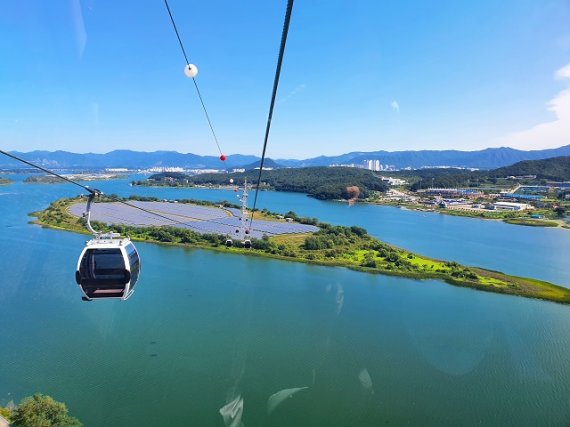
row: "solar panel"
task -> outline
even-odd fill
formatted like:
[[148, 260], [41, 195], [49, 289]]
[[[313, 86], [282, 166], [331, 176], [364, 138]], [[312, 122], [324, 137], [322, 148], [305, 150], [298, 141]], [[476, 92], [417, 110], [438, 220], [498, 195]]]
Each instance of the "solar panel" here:
[[[92, 205], [91, 216], [92, 220], [106, 223], [138, 226], [142, 227], [149, 226], [163, 226], [168, 225], [192, 230], [201, 233], [214, 233], [224, 235], [235, 235], [235, 230], [241, 228], [241, 210], [233, 208], [226, 208], [222, 209], [214, 207], [178, 203], [160, 202], [150, 202], [132, 201], [131, 204], [156, 213], [171, 219], [172, 221], [137, 209], [120, 203], [96, 203]], [[312, 225], [262, 220], [254, 220], [250, 236], [259, 239], [266, 235], [270, 236], [284, 234], [305, 233], [318, 231], [318, 227]], [[71, 214], [80, 217], [84, 214], [86, 203], [75, 203], [68, 209]]]

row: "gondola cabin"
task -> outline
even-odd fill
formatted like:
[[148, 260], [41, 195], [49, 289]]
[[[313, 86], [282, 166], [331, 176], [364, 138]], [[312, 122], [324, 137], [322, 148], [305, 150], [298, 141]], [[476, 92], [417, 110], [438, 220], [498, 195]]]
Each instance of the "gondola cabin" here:
[[139, 255], [133, 243], [127, 238], [96, 238], [87, 242], [79, 258], [76, 273], [76, 281], [83, 293], [86, 300], [103, 299], [117, 299], [126, 300], [131, 296], [140, 273], [141, 265]]

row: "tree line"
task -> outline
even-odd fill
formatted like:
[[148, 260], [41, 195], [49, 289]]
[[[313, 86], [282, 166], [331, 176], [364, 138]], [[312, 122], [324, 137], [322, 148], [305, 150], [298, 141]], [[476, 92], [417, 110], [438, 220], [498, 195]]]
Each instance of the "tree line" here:
[[[356, 186], [360, 191], [359, 198], [368, 198], [372, 192], [386, 192], [387, 186], [374, 171], [356, 168], [340, 167], [310, 167], [308, 168], [292, 168], [263, 171], [261, 187], [283, 191], [304, 193], [321, 200], [349, 199], [353, 196], [347, 188]], [[178, 186], [183, 185], [230, 185], [230, 179], [234, 180], [235, 185], [243, 185], [246, 178], [249, 184], [257, 185], [259, 170], [252, 170], [241, 173], [217, 174], [203, 174], [191, 176], [179, 173], [166, 172], [150, 176], [147, 181], [139, 181], [134, 184], [154, 184]]]

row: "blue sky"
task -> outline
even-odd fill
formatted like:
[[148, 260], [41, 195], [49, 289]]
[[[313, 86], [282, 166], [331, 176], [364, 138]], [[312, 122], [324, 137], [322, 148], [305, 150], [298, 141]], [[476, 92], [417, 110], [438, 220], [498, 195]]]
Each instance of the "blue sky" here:
[[[303, 158], [354, 151], [444, 149], [474, 150], [494, 146], [539, 149], [570, 144], [570, 2], [549, 0], [460, 1], [296, 0], [268, 151], [272, 158]], [[58, 149], [79, 152], [105, 152], [120, 148], [148, 151], [165, 150], [218, 155], [191, 81], [182, 74], [185, 64], [162, 0], [119, 1], [103, 0], [19, 0], [0, 4], [0, 147], [11, 150]], [[198, 81], [224, 153], [260, 154], [286, 0], [217, 1], [168, 0], [192, 62], [199, 67]]]

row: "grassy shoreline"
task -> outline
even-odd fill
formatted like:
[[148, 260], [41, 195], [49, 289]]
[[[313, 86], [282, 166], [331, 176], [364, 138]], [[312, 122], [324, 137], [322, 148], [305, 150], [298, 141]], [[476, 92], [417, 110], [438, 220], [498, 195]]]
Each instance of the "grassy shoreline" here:
[[[319, 223], [320, 231], [315, 233], [299, 235], [284, 235], [252, 241], [254, 249], [246, 249], [239, 247], [226, 248], [224, 244], [226, 237], [217, 235], [199, 235], [188, 230], [172, 227], [134, 227], [115, 225], [114, 229], [131, 236], [131, 240], [173, 246], [213, 250], [219, 252], [305, 263], [315, 265], [343, 267], [362, 272], [402, 277], [421, 280], [428, 279], [441, 280], [453, 285], [480, 290], [546, 300], [570, 305], [570, 289], [546, 282], [538, 280], [507, 275], [502, 273], [475, 267], [466, 267], [454, 262], [449, 262], [426, 257], [382, 242], [368, 235], [365, 230], [359, 227], [342, 227]], [[42, 226], [55, 229], [88, 234], [81, 219], [68, 213], [69, 207], [80, 199], [61, 199], [54, 202], [45, 210], [29, 214], [37, 218], [33, 222]], [[100, 228], [104, 228], [104, 224], [96, 224]]]
[[406, 209], [416, 211], [430, 213], [438, 213], [444, 215], [486, 220], [490, 220], [501, 221], [513, 225], [544, 227], [567, 229], [566, 224], [563, 219], [548, 218], [540, 219], [536, 219], [525, 216], [518, 216], [513, 212], [498, 212], [494, 211], [482, 212], [477, 211], [473, 212], [443, 208], [435, 208], [427, 209], [421, 208], [421, 205], [407, 203], [389, 202], [374, 200], [365, 200], [364, 203], [382, 206], [387, 206]]

